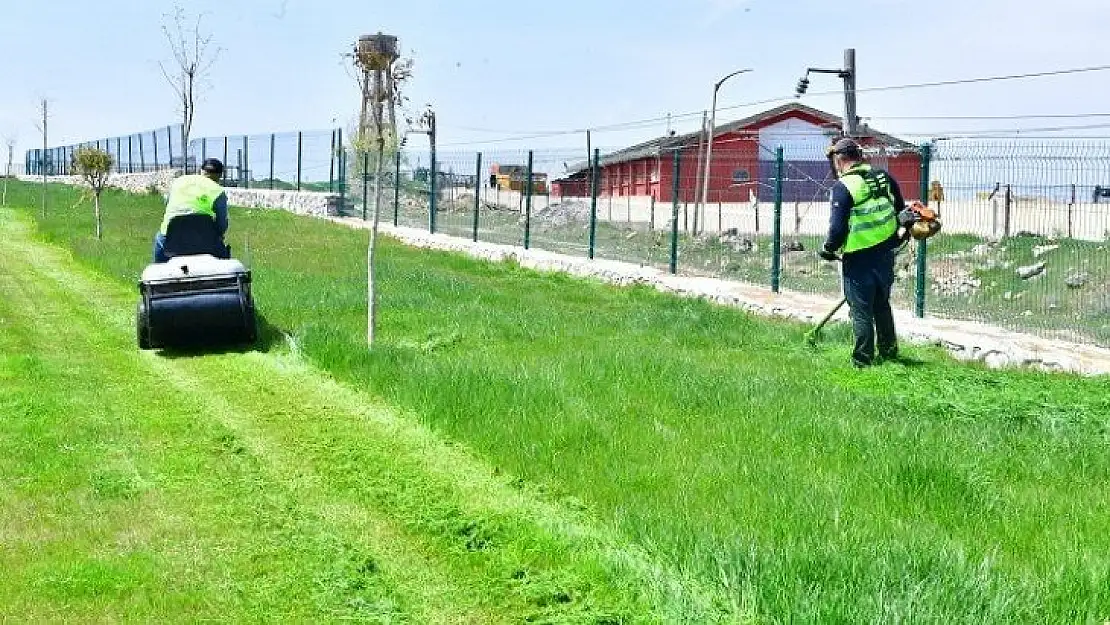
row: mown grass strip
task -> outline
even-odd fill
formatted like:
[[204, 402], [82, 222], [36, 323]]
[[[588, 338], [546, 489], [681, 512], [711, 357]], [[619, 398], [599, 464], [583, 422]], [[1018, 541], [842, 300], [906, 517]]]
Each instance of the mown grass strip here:
[[[955, 363], [936, 350], [907, 350], [921, 362], [856, 372], [848, 364], [845, 329], [837, 328], [818, 352], [803, 347], [805, 327], [769, 321], [640, 288], [621, 289], [382, 242], [382, 342], [371, 352], [364, 347], [364, 233], [280, 213], [235, 210], [232, 230], [237, 251], [250, 246], [261, 311], [314, 366], [409, 413], [527, 484], [537, 485], [569, 505], [577, 502], [671, 569], [694, 578], [740, 612], [801, 621], [938, 620], [948, 622], [1099, 622], [1110, 614], [1110, 490], [1110, 425], [1105, 381], [1029, 372], [991, 371]], [[161, 210], [157, 198], [119, 196], [107, 216], [107, 244], [90, 240], [91, 224], [82, 207], [39, 222], [44, 235], [74, 251], [77, 258], [128, 285], [149, 257], [149, 236]]]

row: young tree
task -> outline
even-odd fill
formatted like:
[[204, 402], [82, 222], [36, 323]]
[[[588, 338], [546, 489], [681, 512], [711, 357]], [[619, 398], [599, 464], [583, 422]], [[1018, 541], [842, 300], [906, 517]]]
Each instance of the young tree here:
[[102, 238], [101, 199], [101, 194], [108, 180], [113, 164], [113, 157], [109, 152], [93, 147], [80, 147], [74, 151], [73, 156], [72, 167], [90, 188], [93, 198], [96, 228], [95, 233], [98, 240]]
[[189, 151], [189, 141], [194, 121], [198, 87], [214, 64], [220, 51], [219, 47], [212, 49], [213, 36], [202, 34], [201, 23], [202, 16], [198, 15], [195, 22], [188, 20], [185, 11], [176, 4], [172, 13], [165, 16], [168, 22], [163, 24], [162, 30], [169, 44], [173, 58], [173, 68], [168, 70], [164, 63], [159, 63], [164, 76], [174, 90], [179, 102], [182, 119], [182, 134], [181, 139], [183, 163], [187, 171]]
[[41, 113], [41, 125], [37, 125], [43, 137], [43, 144], [40, 162], [40, 166], [42, 178], [41, 192], [41, 203], [42, 217], [45, 219], [47, 211], [47, 162], [46, 162], [48, 150], [48, 123], [49, 115], [47, 98], [43, 97], [39, 101]]
[[373, 347], [376, 328], [377, 294], [375, 286], [377, 242], [381, 211], [383, 170], [386, 160], [391, 159], [401, 147], [400, 135], [396, 123], [396, 110], [398, 106], [403, 108], [407, 100], [402, 91], [404, 86], [412, 77], [413, 59], [402, 59], [395, 49], [361, 49], [357, 43], [352, 52], [345, 56], [352, 61], [348, 68], [353, 70], [362, 95], [362, 105], [357, 129], [351, 141], [355, 156], [355, 172], [365, 186], [370, 171], [374, 171], [374, 209], [367, 254], [367, 345]]
[[0, 206], [7, 207], [7, 202], [8, 182], [12, 174], [14, 155], [14, 150], [16, 143], [15, 137], [10, 136], [6, 136], [4, 142], [7, 149], [7, 163], [5, 171], [2, 199], [0, 199]]

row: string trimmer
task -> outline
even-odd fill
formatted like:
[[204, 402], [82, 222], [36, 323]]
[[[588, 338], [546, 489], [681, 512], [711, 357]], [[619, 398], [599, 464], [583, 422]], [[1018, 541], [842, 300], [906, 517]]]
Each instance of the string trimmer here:
[[[941, 225], [935, 212], [928, 208], [919, 201], [914, 201], [898, 215], [899, 224], [906, 229], [901, 238], [900, 246], [895, 255], [895, 258], [904, 251], [911, 237], [918, 241], [930, 238], [940, 231]], [[821, 336], [821, 331], [843, 306], [846, 302], [846, 297], [842, 297], [839, 301], [814, 328], [805, 334], [805, 341], [810, 347], [815, 347]], [[836, 261], [842, 261], [842, 257], [836, 256]]]

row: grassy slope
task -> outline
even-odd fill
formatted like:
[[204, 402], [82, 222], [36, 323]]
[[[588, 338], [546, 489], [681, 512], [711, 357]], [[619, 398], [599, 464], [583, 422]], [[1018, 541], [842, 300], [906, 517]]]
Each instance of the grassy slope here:
[[[284, 214], [234, 212], [233, 244], [242, 252], [249, 236], [260, 306], [270, 322], [294, 337], [301, 352], [342, 379], [404, 408], [508, 470], [582, 502], [644, 548], [722, 591], [742, 610], [806, 621], [915, 620], [981, 622], [1097, 620], [1110, 615], [1109, 405], [1104, 382], [1033, 373], [1001, 373], [954, 365], [937, 352], [920, 352], [922, 367], [892, 366], [859, 374], [849, 369], [844, 344], [816, 353], [801, 348], [804, 328], [752, 319], [738, 312], [636, 289], [618, 289], [384, 243], [381, 346], [371, 354], [364, 349], [364, 234]], [[147, 259], [149, 232], [157, 220], [158, 200], [112, 196], [106, 206], [108, 242], [90, 241], [88, 211], [66, 211], [44, 222], [45, 231], [100, 270], [130, 282]]]

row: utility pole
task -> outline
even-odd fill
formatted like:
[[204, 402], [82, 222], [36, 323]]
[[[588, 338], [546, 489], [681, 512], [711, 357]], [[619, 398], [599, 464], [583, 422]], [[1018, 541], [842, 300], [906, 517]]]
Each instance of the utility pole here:
[[[706, 153], [705, 162], [704, 177], [702, 181], [702, 185], [700, 202], [704, 205], [707, 201], [709, 182], [711, 174], [711, 164], [712, 150], [715, 136], [715, 118], [718, 93], [723, 83], [732, 77], [753, 71], [750, 69], [743, 69], [731, 73], [725, 76], [714, 84], [712, 103], [709, 125], [707, 132], [708, 139]], [[696, 207], [699, 202], [695, 201]]]
[[[703, 111], [703, 115], [701, 123], [701, 134], [699, 138], [699, 144], [697, 162], [696, 181], [702, 181], [703, 169], [706, 164], [703, 160], [704, 151], [709, 132], [708, 123], [708, 111]], [[699, 193], [695, 198], [695, 209], [694, 234], [698, 234], [698, 217], [703, 199]], [[704, 175], [708, 178], [708, 172]]]
[[858, 120], [856, 102], [856, 60], [855, 49], [849, 48], [844, 51], [844, 68], [841, 74], [844, 84], [845, 110], [845, 131], [848, 136], [856, 136], [858, 132]]
[[856, 85], [857, 73], [855, 49], [849, 48], [844, 50], [844, 67], [839, 69], [808, 68], [804, 77], [799, 80], [796, 90], [796, 97], [800, 97], [807, 91], [809, 84], [809, 73], [835, 74], [843, 80], [844, 88], [845, 111], [842, 126], [842, 131], [845, 136], [853, 137], [858, 135], [858, 119], [856, 100]]
[[588, 128], [586, 131], [587, 157], [587, 165], [591, 162], [593, 152], [592, 151], [592, 141], [591, 132]]

